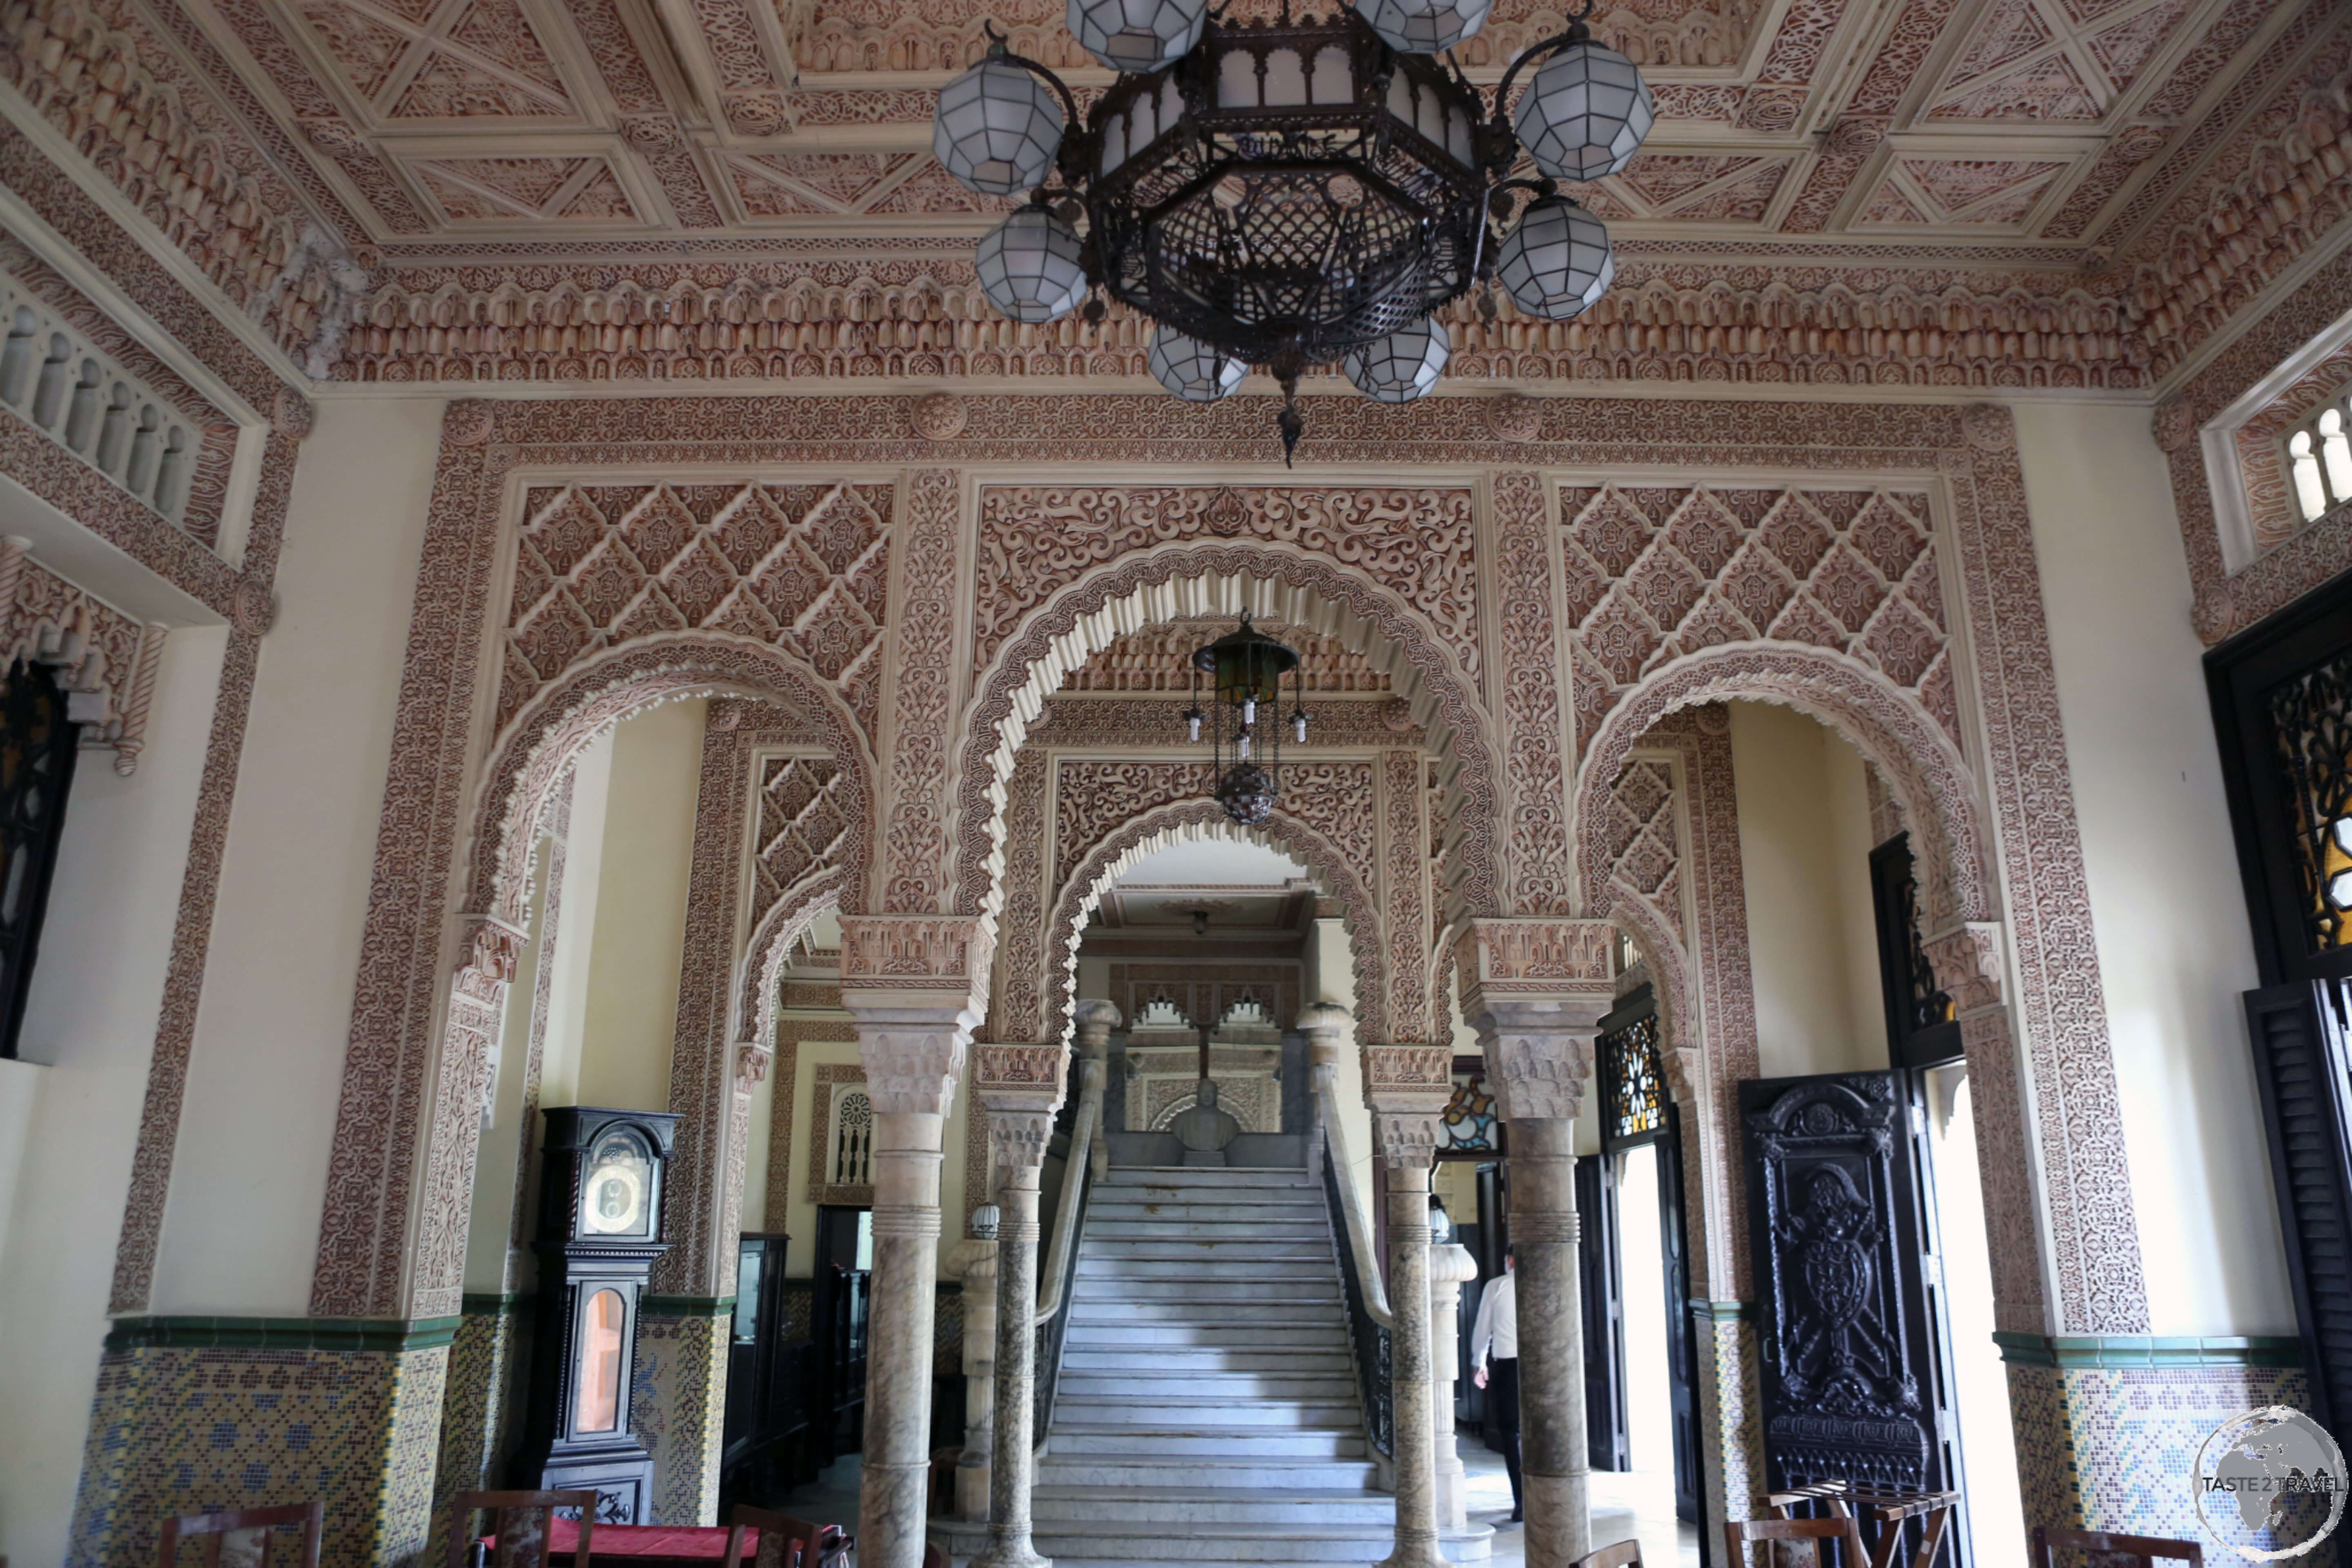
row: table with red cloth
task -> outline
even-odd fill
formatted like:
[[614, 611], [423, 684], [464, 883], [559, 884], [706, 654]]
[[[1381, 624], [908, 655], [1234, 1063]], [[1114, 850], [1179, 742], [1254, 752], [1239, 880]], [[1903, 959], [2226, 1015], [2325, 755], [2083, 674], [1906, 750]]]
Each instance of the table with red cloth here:
[[[639, 1526], [600, 1524], [593, 1531], [592, 1560], [625, 1559], [630, 1568], [713, 1568], [724, 1560], [730, 1527]], [[578, 1546], [579, 1521], [560, 1517], [552, 1520], [548, 1558], [551, 1565], [572, 1563]], [[757, 1561], [759, 1531], [746, 1528], [743, 1552], [745, 1564]]]

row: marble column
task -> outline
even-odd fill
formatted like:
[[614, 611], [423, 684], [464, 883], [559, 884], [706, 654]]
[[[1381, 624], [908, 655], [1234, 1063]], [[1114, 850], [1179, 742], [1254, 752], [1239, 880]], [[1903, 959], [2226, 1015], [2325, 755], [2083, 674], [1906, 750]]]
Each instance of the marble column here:
[[991, 1543], [972, 1559], [973, 1568], [1045, 1568], [1032, 1543], [1031, 1496], [1034, 1468], [1035, 1316], [1038, 1291], [1039, 1187], [1045, 1154], [1064, 1091], [1066, 1052], [1058, 1042], [1019, 1045], [982, 1045], [975, 1047], [974, 1087], [977, 1102], [986, 1110], [999, 1216], [993, 1447], [990, 1493]]
[[844, 1005], [854, 1014], [875, 1121], [871, 1164], [874, 1190], [866, 1405], [858, 1544], [862, 1568], [920, 1568], [926, 1542], [931, 1376], [940, 1220], [939, 1204], [944, 1125], [973, 1027], [984, 1010], [990, 942], [975, 918], [924, 916], [851, 917], [843, 918], [842, 980]]
[[1433, 1247], [1430, 1257], [1431, 1290], [1430, 1304], [1433, 1419], [1437, 1509], [1440, 1530], [1446, 1531], [1466, 1531], [1466, 1475], [1456, 1447], [1454, 1428], [1455, 1393], [1459, 1372], [1459, 1311], [1462, 1283], [1476, 1279], [1476, 1262], [1465, 1247], [1450, 1242]]
[[962, 1283], [963, 1321], [962, 1365], [967, 1377], [965, 1443], [956, 1470], [955, 1518], [967, 1522], [985, 1522], [988, 1518], [993, 1415], [993, 1373], [995, 1352], [997, 1237], [1000, 1210], [993, 1204], [982, 1205], [973, 1214], [971, 1235], [960, 1244], [950, 1263]]
[[1476, 920], [1459, 940], [1455, 957], [1464, 1017], [1479, 1037], [1507, 1135], [1510, 1209], [1508, 1237], [1515, 1250], [1526, 1558], [1528, 1568], [1564, 1568], [1591, 1550], [1572, 1128], [1589, 1079], [1598, 1021], [1613, 1006], [1610, 922], [1559, 920]]
[[1396, 1489], [1394, 1548], [1380, 1568], [1439, 1568], [1445, 1562], [1439, 1549], [1430, 1327], [1430, 1177], [1442, 1111], [1451, 1090], [1450, 1052], [1445, 1047], [1374, 1046], [1365, 1047], [1367, 1095], [1374, 1114], [1374, 1135], [1388, 1202], [1388, 1294], [1394, 1312], [1391, 1334], [1391, 1436]]

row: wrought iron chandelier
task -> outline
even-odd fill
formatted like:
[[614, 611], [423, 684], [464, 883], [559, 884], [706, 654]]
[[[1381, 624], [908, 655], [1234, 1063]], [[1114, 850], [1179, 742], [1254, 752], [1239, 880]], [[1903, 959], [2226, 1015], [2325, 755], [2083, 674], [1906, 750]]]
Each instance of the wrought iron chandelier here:
[[[1302, 659], [1295, 649], [1252, 626], [1249, 613], [1243, 611], [1238, 629], [1193, 651], [1192, 701], [1183, 715], [1191, 740], [1197, 742], [1205, 723], [1212, 729], [1213, 795], [1230, 820], [1246, 827], [1264, 824], [1278, 796], [1283, 731], [1287, 727], [1300, 744], [1306, 741], [1308, 715], [1303, 705]], [[1286, 723], [1278, 712], [1280, 679], [1286, 673], [1292, 677], [1294, 708]], [[1259, 747], [1261, 709], [1274, 719], [1265, 746]], [[1212, 711], [1202, 709], [1202, 676], [1210, 678]]]
[[[1479, 31], [1492, 0], [1361, 0], [1328, 16], [1246, 24], [1209, 14], [1210, 0], [1068, 0], [1067, 26], [1091, 56], [1121, 75], [1087, 112], [1052, 69], [1009, 51], [992, 26], [989, 57], [941, 90], [934, 127], [935, 155], [969, 189], [1030, 201], [980, 243], [977, 271], [991, 303], [1016, 321], [1044, 324], [1076, 310], [1099, 323], [1108, 294], [1154, 321], [1149, 368], [1176, 397], [1206, 404], [1230, 394], [1252, 366], [1271, 372], [1286, 395], [1278, 424], [1287, 461], [1304, 427], [1294, 395], [1305, 369], [1336, 362], [1361, 393], [1385, 403], [1409, 403], [1434, 386], [1452, 349], [1436, 310], [1494, 278], [1523, 311], [1554, 321], [1577, 316], [1610, 288], [1614, 264], [1606, 226], [1558, 188], [1623, 169], [1654, 122], [1652, 94], [1631, 60], [1590, 37], [1591, 0], [1567, 29], [1529, 47], [1508, 67], [1489, 104], [1455, 61], [1433, 58]], [[1512, 83], [1531, 64], [1538, 67], [1513, 113]], [[1512, 174], [1523, 150], [1541, 177]]]

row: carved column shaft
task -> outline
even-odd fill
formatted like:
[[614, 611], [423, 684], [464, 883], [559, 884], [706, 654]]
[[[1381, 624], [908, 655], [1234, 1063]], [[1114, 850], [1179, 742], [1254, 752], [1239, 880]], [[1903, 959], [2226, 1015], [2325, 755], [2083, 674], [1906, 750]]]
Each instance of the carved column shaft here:
[[968, 1522], [985, 1522], [989, 1510], [993, 1425], [993, 1395], [997, 1306], [997, 1212], [985, 1206], [975, 1215], [975, 1232], [958, 1247], [959, 1274], [963, 1285], [964, 1331], [961, 1360], [967, 1381], [965, 1438], [956, 1474], [956, 1518]]
[[1388, 1289], [1393, 1320], [1391, 1337], [1392, 1453], [1396, 1491], [1394, 1549], [1381, 1568], [1440, 1568], [1444, 1561], [1439, 1550], [1430, 1328], [1430, 1174], [1438, 1132], [1438, 1120], [1451, 1089], [1450, 1053], [1445, 1047], [1374, 1045], [1364, 1051], [1369, 1100], [1374, 1112], [1374, 1135], [1385, 1177], [1388, 1209]]
[[1432, 1247], [1430, 1311], [1433, 1424], [1438, 1523], [1442, 1531], [1466, 1531], [1466, 1475], [1454, 1441], [1454, 1394], [1459, 1373], [1459, 1307], [1462, 1283], [1476, 1278], [1476, 1263], [1465, 1247], [1449, 1243]]
[[971, 1029], [984, 1006], [987, 947], [974, 919], [941, 917], [845, 917], [842, 963], [844, 1005], [856, 1016], [860, 1054], [875, 1113], [868, 1358], [858, 1542], [865, 1568], [920, 1568], [925, 1544], [942, 1134]]
[[1035, 1319], [1038, 1295], [1039, 1191], [1044, 1157], [1063, 1094], [1066, 1054], [1057, 1042], [1029, 1045], [984, 1045], [975, 1048], [974, 1085], [977, 1100], [986, 1110], [999, 1208], [993, 1442], [990, 1494], [991, 1542], [973, 1561], [974, 1568], [1043, 1568], [1032, 1543], [1032, 1493], [1034, 1471]]
[[1464, 1017], [1477, 1031], [1507, 1132], [1511, 1208], [1508, 1237], [1515, 1252], [1526, 1557], [1529, 1568], [1565, 1568], [1591, 1550], [1573, 1130], [1590, 1073], [1598, 1023], [1614, 1003], [1610, 955], [1613, 932], [1607, 921], [1478, 920], [1460, 940], [1456, 954]]

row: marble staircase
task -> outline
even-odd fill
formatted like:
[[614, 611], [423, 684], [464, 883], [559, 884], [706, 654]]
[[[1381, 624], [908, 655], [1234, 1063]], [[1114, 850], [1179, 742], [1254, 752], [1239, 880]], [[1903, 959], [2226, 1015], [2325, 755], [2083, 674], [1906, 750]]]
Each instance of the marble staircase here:
[[[1116, 1168], [1092, 1195], [1077, 1262], [1053, 1423], [1033, 1495], [1035, 1550], [1066, 1568], [1167, 1563], [1373, 1563], [1388, 1556], [1393, 1544], [1393, 1498], [1375, 1489], [1376, 1467], [1367, 1449], [1338, 1259], [1322, 1187], [1294, 1169]], [[1455, 1561], [1486, 1557], [1491, 1532], [1482, 1530], [1444, 1545]]]

